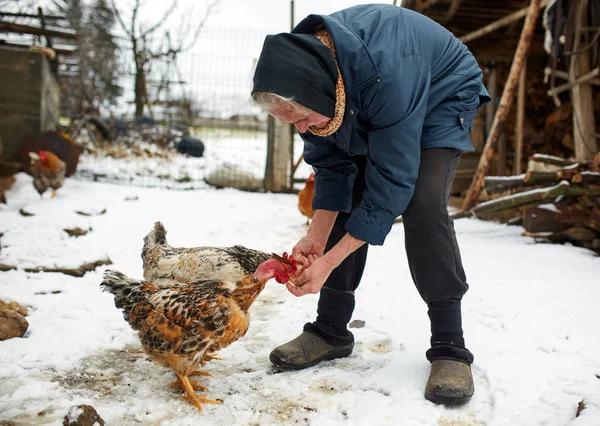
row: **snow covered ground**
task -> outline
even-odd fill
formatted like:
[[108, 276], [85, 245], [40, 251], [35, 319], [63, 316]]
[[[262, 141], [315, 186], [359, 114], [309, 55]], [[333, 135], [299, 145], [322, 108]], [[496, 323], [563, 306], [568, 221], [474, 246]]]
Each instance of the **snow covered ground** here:
[[[204, 179], [214, 173], [220, 172], [231, 178], [234, 172], [238, 180], [257, 179], [262, 181], [265, 171], [267, 151], [267, 136], [265, 132], [260, 132], [219, 129], [201, 129], [193, 135], [202, 140], [205, 146], [204, 156], [200, 158], [179, 155], [172, 151], [161, 150], [149, 142], [134, 144], [139, 155], [130, 155], [133, 149], [129, 148], [119, 152], [127, 157], [111, 156], [102, 151], [95, 154], [87, 154], [80, 157], [75, 178], [80, 179], [168, 189], [203, 189], [207, 187]], [[303, 161], [298, 169], [295, 177], [306, 178], [311, 172], [311, 168]], [[294, 150], [296, 159], [302, 154], [303, 144], [300, 137], [296, 134]]]
[[[0, 420], [12, 420], [18, 425], [60, 425], [70, 406], [83, 403], [94, 406], [108, 425], [259, 425], [282, 424], [339, 425], [600, 425], [600, 259], [588, 251], [567, 246], [538, 245], [520, 235], [521, 229], [465, 218], [455, 223], [471, 288], [464, 300], [464, 327], [468, 346], [475, 355], [474, 372], [476, 392], [470, 404], [453, 410], [431, 404], [422, 397], [430, 366], [424, 356], [429, 340], [427, 313], [412, 283], [405, 258], [402, 225], [395, 226], [384, 247], [372, 247], [364, 279], [358, 291], [354, 318], [366, 321], [365, 327], [354, 331], [357, 342], [353, 356], [296, 372], [280, 372], [268, 363], [269, 350], [299, 334], [304, 322], [314, 319], [316, 296], [295, 299], [280, 285], [271, 281], [251, 309], [252, 321], [248, 335], [219, 354], [224, 360], [211, 362], [205, 367], [213, 376], [204, 380], [210, 398], [222, 399], [223, 405], [207, 405], [201, 414], [168, 386], [175, 377], [170, 371], [146, 360], [136, 337], [113, 304], [112, 296], [98, 290], [104, 266], [79, 278], [56, 273], [0, 272], [0, 299], [15, 300], [29, 307], [29, 329], [24, 338], [0, 342]], [[0, 205], [1, 263], [19, 266], [75, 266], [109, 256], [115, 268], [133, 277], [142, 277], [141, 253], [142, 239], [157, 219], [165, 224], [171, 244], [181, 246], [240, 244], [267, 251], [288, 251], [306, 229], [294, 195], [272, 195], [206, 188], [192, 191], [171, 191], [68, 179], [55, 199], [40, 199], [27, 175], [20, 174], [13, 189], [7, 193], [8, 205]], [[62, 229], [78, 226], [91, 231], [80, 238], [69, 237]], [[583, 401], [586, 408], [575, 418], [578, 402]], [[26, 217], [19, 214], [19, 208], [35, 215]], [[81, 216], [74, 211], [90, 212], [91, 216]]]

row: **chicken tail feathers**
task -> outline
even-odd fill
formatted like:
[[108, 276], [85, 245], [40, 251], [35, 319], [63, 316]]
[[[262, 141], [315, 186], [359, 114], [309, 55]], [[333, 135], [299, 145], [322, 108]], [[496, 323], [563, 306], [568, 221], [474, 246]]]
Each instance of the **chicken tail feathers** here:
[[155, 286], [150, 283], [133, 279], [116, 270], [105, 270], [103, 280], [100, 286], [103, 291], [113, 293], [115, 305], [118, 309], [123, 309], [124, 319], [136, 329], [140, 322], [151, 309], [148, 298], [150, 288]]
[[165, 228], [161, 222], [157, 221], [154, 226], [152, 230], [143, 238], [144, 244], [142, 252], [142, 257], [144, 260], [147, 251], [156, 246], [168, 246], [166, 236], [167, 232]]

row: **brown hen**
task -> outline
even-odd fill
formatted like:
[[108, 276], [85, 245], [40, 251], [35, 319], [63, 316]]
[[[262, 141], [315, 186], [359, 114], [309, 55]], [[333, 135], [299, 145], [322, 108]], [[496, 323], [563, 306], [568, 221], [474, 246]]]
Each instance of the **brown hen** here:
[[309, 223], [310, 219], [312, 219], [314, 215], [314, 211], [312, 207], [312, 202], [314, 195], [315, 187], [315, 175], [313, 172], [306, 181], [305, 188], [299, 191], [298, 196], [298, 206], [299, 210], [303, 215], [307, 217], [307, 224]]
[[117, 271], [109, 270], [105, 272], [101, 288], [113, 294], [116, 307], [123, 309], [125, 319], [138, 333], [142, 345], [152, 360], [174, 370], [178, 380], [171, 387], [179, 386], [187, 395], [184, 399], [189, 401], [201, 411], [204, 403], [216, 404], [221, 402], [207, 399], [205, 395], [198, 396], [194, 391], [207, 389], [190, 380], [189, 376], [206, 375], [210, 374], [197, 371], [199, 367], [214, 358], [213, 354], [234, 342], [246, 334], [249, 324], [248, 309], [264, 288], [269, 279], [276, 278], [279, 283], [291, 280], [296, 272], [295, 264], [283, 258], [269, 260], [261, 264], [254, 273], [246, 276], [234, 283], [212, 280], [200, 282], [160, 284], [132, 279]]
[[53, 152], [41, 150], [37, 153], [29, 152], [31, 162], [30, 171], [33, 178], [33, 185], [42, 198], [48, 188], [52, 188], [52, 197], [54, 198], [56, 194], [56, 190], [63, 186], [66, 170], [66, 164], [57, 156]]

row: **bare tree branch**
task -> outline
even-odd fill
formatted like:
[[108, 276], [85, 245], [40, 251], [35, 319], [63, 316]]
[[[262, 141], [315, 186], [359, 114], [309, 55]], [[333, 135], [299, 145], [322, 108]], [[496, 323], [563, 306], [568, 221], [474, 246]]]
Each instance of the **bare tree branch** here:
[[115, 0], [111, 0], [111, 5], [113, 9], [118, 22], [121, 27], [130, 39], [131, 38], [133, 37], [133, 32], [130, 32], [127, 27], [121, 16], [121, 14], [118, 8], [116, 7]]
[[207, 7], [204, 17], [200, 22], [197, 27], [194, 33], [193, 37], [188, 44], [180, 49], [182, 51], [186, 51], [190, 49], [196, 42], [199, 37], [200, 33], [207, 21], [212, 11], [216, 6], [220, 0], [213, 0]]
[[132, 35], [136, 34], [135, 33], [135, 27], [137, 19], [138, 12], [141, 5], [141, 0], [136, 0], [134, 8], [132, 13], [131, 24], [131, 28], [130, 30]]
[[158, 22], [142, 33], [141, 36], [145, 36], [144, 37], [149, 35], [158, 29], [165, 23], [176, 8], [178, 3], [178, 0], [173, 0], [173, 2], [170, 7], [165, 13], [158, 21]]

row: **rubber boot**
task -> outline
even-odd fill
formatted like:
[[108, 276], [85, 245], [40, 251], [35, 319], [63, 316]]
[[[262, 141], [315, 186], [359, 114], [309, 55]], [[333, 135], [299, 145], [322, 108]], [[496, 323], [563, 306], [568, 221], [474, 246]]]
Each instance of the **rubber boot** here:
[[431, 372], [425, 390], [425, 398], [433, 403], [454, 406], [466, 404], [471, 398], [474, 393], [474, 386], [471, 369], [470, 365], [464, 362], [450, 359], [436, 359], [431, 362]]
[[354, 345], [354, 339], [352, 334], [348, 331], [348, 336], [340, 337], [329, 336], [312, 323], [307, 323], [302, 334], [293, 340], [274, 349], [271, 353], [269, 358], [272, 363], [283, 368], [299, 370], [313, 366], [323, 361], [346, 357], [352, 353]]

